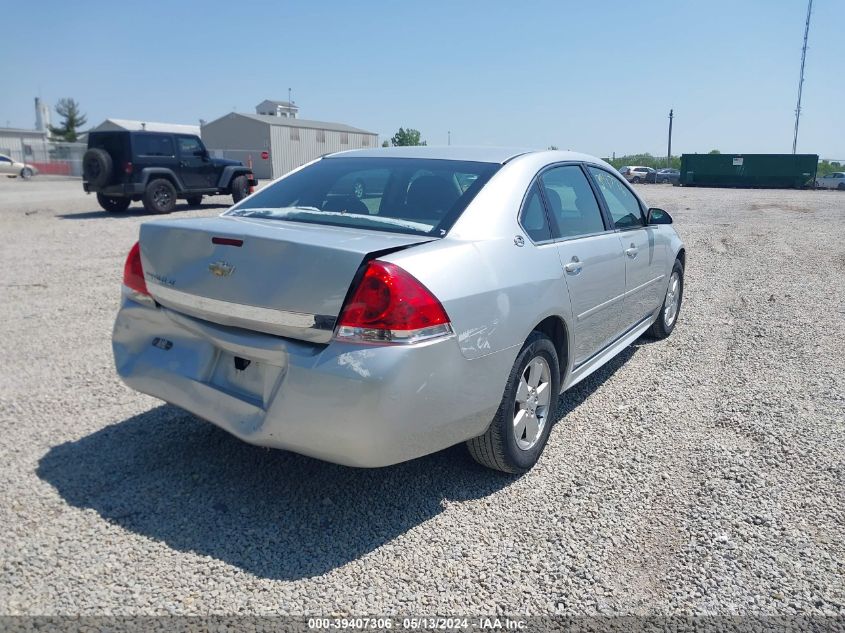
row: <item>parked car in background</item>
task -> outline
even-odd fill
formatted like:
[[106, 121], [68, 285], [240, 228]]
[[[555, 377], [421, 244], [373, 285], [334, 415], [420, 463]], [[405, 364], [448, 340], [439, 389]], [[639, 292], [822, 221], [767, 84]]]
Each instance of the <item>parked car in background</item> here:
[[647, 182], [648, 174], [652, 174], [656, 171], [650, 167], [640, 166], [626, 166], [619, 169], [619, 171], [628, 182], [637, 183]]
[[29, 179], [39, 171], [28, 164], [19, 162], [4, 154], [0, 154], [0, 175], [11, 177], [20, 177], [23, 179]]
[[83, 157], [83, 188], [88, 193], [96, 193], [99, 205], [108, 212], [124, 212], [133, 201], [142, 201], [146, 210], [155, 213], [168, 213], [173, 210], [178, 198], [186, 199], [189, 205], [199, 206], [204, 195], [231, 195], [235, 204], [246, 197], [256, 182], [251, 170], [238, 161], [212, 158], [197, 135], [136, 131], [104, 131], [89, 133], [88, 148]]
[[[125, 263], [122, 302], [112, 334], [116, 370], [128, 386], [179, 406], [253, 444], [286, 449], [350, 466], [377, 467], [408, 460], [466, 441], [471, 454], [481, 465], [516, 474], [533, 467], [549, 438], [559, 394], [592, 374], [646, 332], [659, 339], [670, 335], [677, 322], [683, 294], [685, 250], [667, 212], [647, 206], [611, 166], [593, 156], [561, 151], [528, 152], [493, 148], [394, 147], [331, 154], [272, 183], [218, 217], [146, 222]], [[353, 192], [341, 194], [349, 181], [383, 176], [388, 175], [381, 195], [362, 200]]]
[[845, 190], [845, 172], [834, 172], [817, 178], [815, 184], [817, 188], [832, 189]]
[[657, 170], [650, 181], [659, 184], [671, 183], [676, 186], [679, 183], [680, 171], [676, 169], [668, 168]]

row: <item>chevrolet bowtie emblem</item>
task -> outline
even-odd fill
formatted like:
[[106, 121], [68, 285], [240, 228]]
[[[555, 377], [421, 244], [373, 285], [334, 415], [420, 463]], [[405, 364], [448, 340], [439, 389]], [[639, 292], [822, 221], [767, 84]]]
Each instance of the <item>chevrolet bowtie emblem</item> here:
[[228, 277], [234, 272], [235, 268], [234, 266], [224, 261], [217, 261], [219, 262], [212, 263], [208, 265], [208, 268], [213, 275], [219, 277]]

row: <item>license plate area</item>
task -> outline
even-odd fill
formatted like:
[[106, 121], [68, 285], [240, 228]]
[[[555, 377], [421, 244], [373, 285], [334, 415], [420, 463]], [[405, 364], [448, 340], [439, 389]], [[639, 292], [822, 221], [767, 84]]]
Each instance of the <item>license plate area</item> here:
[[267, 367], [264, 363], [224, 351], [220, 351], [218, 355], [210, 381], [213, 386], [232, 395], [263, 407]]

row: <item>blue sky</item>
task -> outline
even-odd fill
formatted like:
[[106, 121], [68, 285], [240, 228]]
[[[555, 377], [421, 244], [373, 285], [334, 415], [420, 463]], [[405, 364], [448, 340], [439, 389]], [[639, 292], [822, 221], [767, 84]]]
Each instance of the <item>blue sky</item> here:
[[[3, 10], [5, 55], [0, 56], [0, 126], [33, 127], [33, 98], [38, 95], [51, 104], [64, 95], [78, 100], [92, 125], [108, 117], [187, 123], [214, 119], [234, 109], [249, 112], [264, 98], [286, 99], [289, 86], [304, 118], [343, 122], [390, 137], [399, 126], [418, 128], [430, 144], [446, 144], [449, 129], [453, 144], [546, 147], [550, 144], [604, 156], [644, 151], [665, 154], [668, 109], [676, 109], [673, 153], [718, 150], [725, 152], [790, 152], [806, 0], [737, 0], [618, 2], [523, 1], [301, 2], [94, 2], [41, 1], [38, 19], [28, 3], [7, 3]], [[798, 151], [845, 159], [844, 1], [814, 0]]]

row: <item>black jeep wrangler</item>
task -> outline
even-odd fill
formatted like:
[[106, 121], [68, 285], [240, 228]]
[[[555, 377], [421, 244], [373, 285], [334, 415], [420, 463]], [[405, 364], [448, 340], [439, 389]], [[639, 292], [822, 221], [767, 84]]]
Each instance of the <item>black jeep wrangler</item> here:
[[202, 195], [231, 194], [235, 203], [247, 196], [256, 181], [251, 171], [240, 162], [210, 157], [199, 137], [192, 135], [137, 131], [105, 131], [89, 133], [88, 148], [83, 157], [83, 188], [87, 193], [96, 192], [99, 205], [108, 212], [124, 212], [133, 201], [141, 200], [146, 210], [155, 213], [169, 213], [174, 209], [177, 198], [186, 199], [191, 206], [201, 205]]

